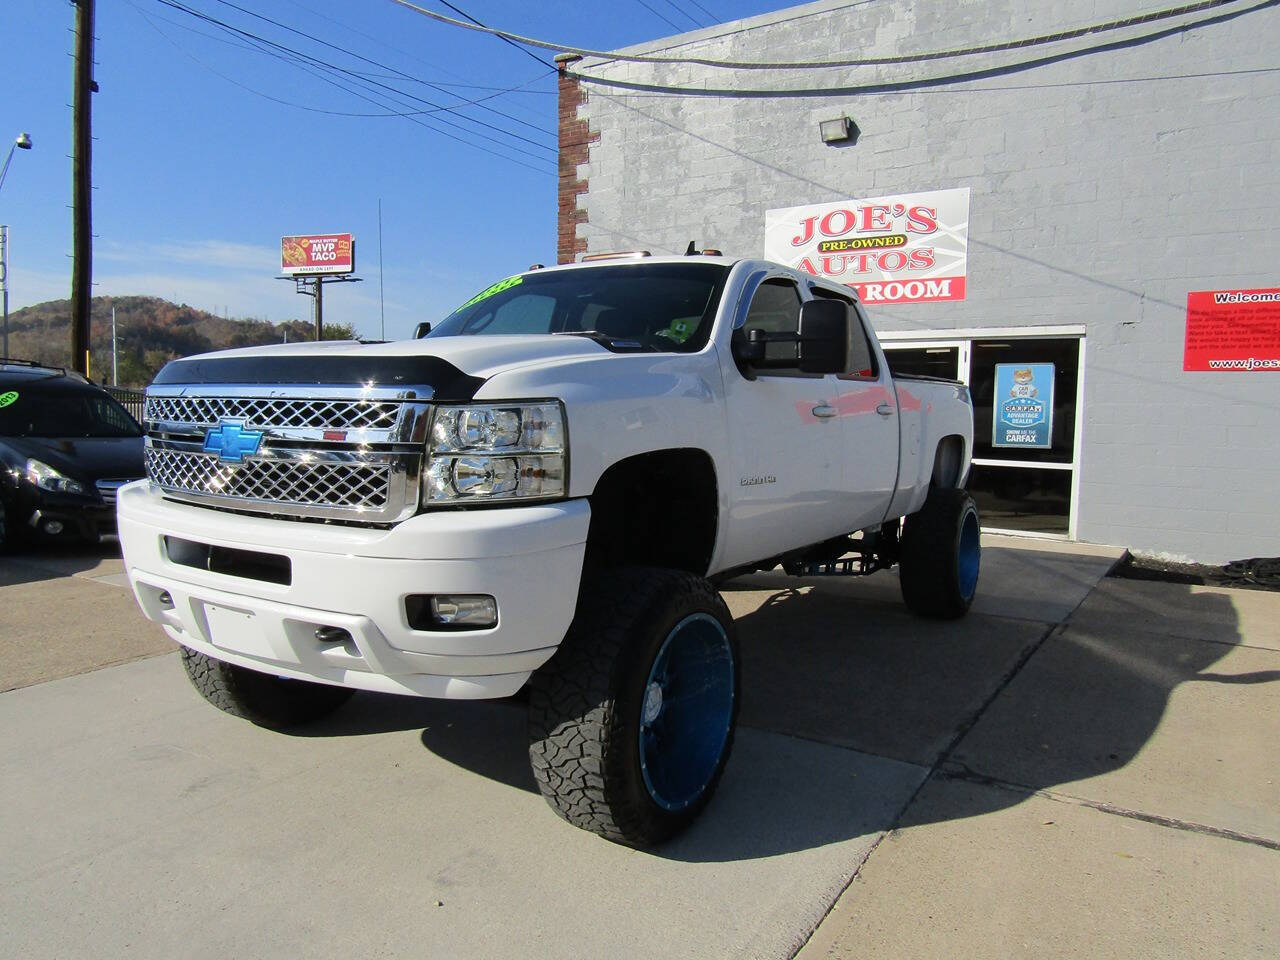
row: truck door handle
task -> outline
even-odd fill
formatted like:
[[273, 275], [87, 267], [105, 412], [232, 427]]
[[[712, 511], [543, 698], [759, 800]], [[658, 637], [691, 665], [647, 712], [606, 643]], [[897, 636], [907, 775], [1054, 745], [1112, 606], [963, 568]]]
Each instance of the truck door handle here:
[[822, 403], [812, 408], [812, 413], [815, 417], [822, 418], [830, 418], [836, 416], [837, 412], [834, 407], [826, 403]]
[[889, 403], [881, 403], [876, 408], [876, 412], [880, 415], [886, 417], [893, 415], [894, 409]]

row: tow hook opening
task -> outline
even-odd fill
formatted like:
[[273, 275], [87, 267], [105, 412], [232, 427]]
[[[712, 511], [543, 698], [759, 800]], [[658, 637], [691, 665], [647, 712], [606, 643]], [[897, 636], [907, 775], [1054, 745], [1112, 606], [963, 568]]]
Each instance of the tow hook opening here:
[[344, 654], [353, 657], [362, 656], [349, 629], [330, 625], [318, 625], [314, 631], [315, 640], [327, 649], [339, 648]]

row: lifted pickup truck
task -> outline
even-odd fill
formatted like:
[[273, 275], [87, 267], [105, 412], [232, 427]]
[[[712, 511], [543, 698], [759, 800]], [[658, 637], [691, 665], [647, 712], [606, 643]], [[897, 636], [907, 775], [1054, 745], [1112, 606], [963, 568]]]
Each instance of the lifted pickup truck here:
[[688, 825], [707, 803], [728, 760], [740, 698], [740, 663], [733, 620], [711, 581], [779, 565], [792, 574], [870, 573], [898, 563], [906, 605], [923, 616], [956, 617], [968, 610], [979, 577], [978, 515], [966, 492], [973, 426], [968, 390], [957, 382], [893, 377], [861, 307], [847, 288], [767, 262], [705, 256], [635, 257], [526, 272], [494, 284], [465, 303], [422, 339], [391, 343], [330, 342], [228, 351], [171, 362], [147, 390], [147, 478], [119, 491], [119, 529], [127, 570], [141, 608], [179, 643], [191, 682], [216, 707], [267, 727], [305, 722], [334, 710], [356, 689], [445, 698], [497, 698], [529, 686], [530, 757], [536, 779], [549, 804], [568, 822], [637, 847], [660, 843]]

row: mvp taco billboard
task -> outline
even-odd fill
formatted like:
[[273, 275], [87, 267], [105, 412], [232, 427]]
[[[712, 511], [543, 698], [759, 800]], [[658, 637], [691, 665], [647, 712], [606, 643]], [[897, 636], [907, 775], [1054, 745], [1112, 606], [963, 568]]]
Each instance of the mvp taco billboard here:
[[288, 275], [315, 274], [348, 274], [354, 272], [354, 236], [349, 233], [320, 235], [286, 236], [281, 239], [281, 271]]
[[764, 256], [816, 276], [828, 278], [854, 287], [865, 304], [965, 300], [966, 291], [969, 188], [960, 188], [767, 210]]

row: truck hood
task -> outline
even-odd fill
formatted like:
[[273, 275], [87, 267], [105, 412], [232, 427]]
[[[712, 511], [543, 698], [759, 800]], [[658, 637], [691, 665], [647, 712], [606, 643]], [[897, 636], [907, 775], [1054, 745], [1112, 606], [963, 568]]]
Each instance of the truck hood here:
[[173, 361], [163, 368], [153, 383], [163, 387], [204, 384], [355, 385], [367, 387], [427, 387], [437, 400], [469, 400], [487, 379], [508, 369], [610, 355], [608, 350], [588, 338], [573, 336], [530, 335], [505, 337], [493, 336], [442, 337], [391, 343], [364, 344], [354, 341], [328, 341], [221, 351]]

